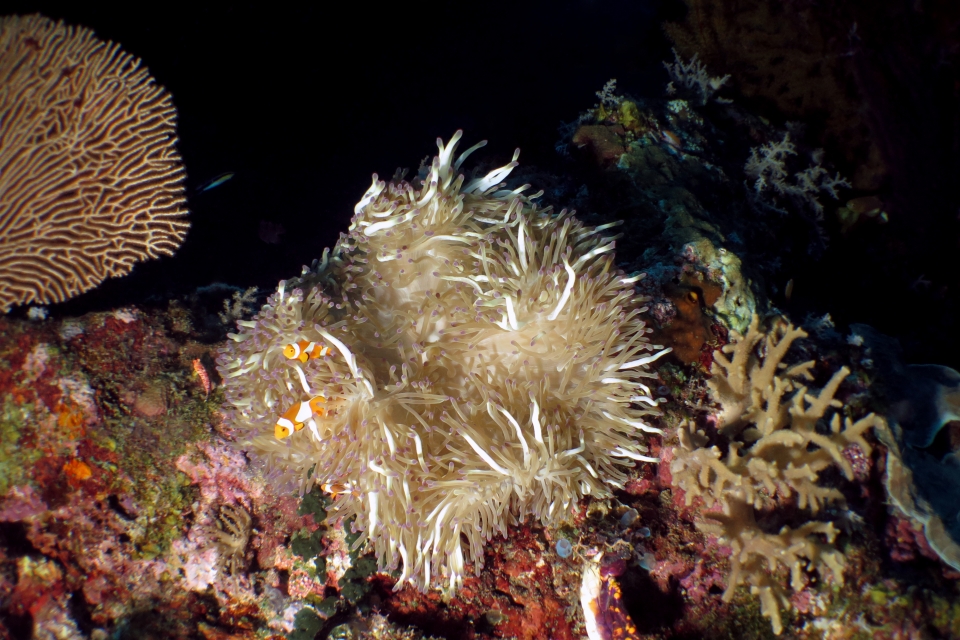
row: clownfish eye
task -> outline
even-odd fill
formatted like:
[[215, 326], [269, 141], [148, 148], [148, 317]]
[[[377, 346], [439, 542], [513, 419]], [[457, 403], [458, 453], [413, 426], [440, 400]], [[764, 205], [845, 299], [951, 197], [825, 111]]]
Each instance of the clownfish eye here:
[[296, 345], [290, 344], [284, 348], [283, 353], [286, 358], [291, 359], [296, 358]]

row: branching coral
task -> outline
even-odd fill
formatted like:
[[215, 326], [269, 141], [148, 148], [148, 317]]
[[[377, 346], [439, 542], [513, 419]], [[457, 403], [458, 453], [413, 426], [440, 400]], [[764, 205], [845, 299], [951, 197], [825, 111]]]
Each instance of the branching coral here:
[[696, 52], [688, 62], [684, 62], [675, 48], [673, 49], [674, 63], [662, 62], [671, 79], [667, 87], [667, 93], [671, 95], [677, 92], [675, 83], [679, 84], [681, 89], [695, 96], [701, 106], [706, 104], [715, 93], [729, 80], [730, 76], [726, 74], [722, 77], [711, 77], [703, 63], [699, 61]]
[[842, 366], [815, 396], [804, 382], [812, 381], [813, 360], [788, 367], [782, 362], [795, 339], [807, 337], [805, 331], [782, 323], [768, 333], [761, 332], [756, 315], [747, 332], [723, 348], [731, 357], [716, 353], [709, 388], [722, 407], [717, 430], [728, 442], [725, 456], [717, 445], [707, 448], [710, 439], [705, 432], [684, 424], [679, 431], [680, 444], [671, 465], [674, 483], [685, 491], [687, 504], [699, 496], [708, 507], [721, 507], [704, 514], [708, 522], [697, 523], [702, 531], [715, 535], [733, 548], [732, 567], [724, 600], [730, 600], [736, 587], [746, 583], [761, 599], [763, 614], [771, 619], [776, 634], [782, 630], [780, 610], [791, 605], [775, 574], [779, 566], [790, 570], [792, 589], [801, 590], [806, 583], [806, 572], [813, 571], [835, 583], [843, 584], [843, 557], [832, 545], [838, 531], [832, 523], [812, 520], [795, 529], [784, 525], [777, 534], [765, 532], [756, 519], [786, 500], [795, 500], [798, 508], [815, 514], [830, 503], [844, 503], [840, 490], [819, 484], [821, 471], [836, 465], [848, 480], [854, 480], [854, 471], [844, 451], [853, 445], [869, 455], [871, 446], [864, 436], [872, 428], [883, 428], [883, 420], [872, 414], [856, 421], [835, 411], [843, 406], [834, 396], [849, 370]]
[[779, 197], [792, 199], [800, 209], [812, 212], [818, 221], [822, 219], [824, 207], [819, 200], [820, 193], [824, 192], [835, 200], [839, 199], [838, 188], [850, 188], [851, 184], [837, 173], [833, 178], [821, 164], [823, 152], [819, 149], [811, 154], [812, 164], [796, 173], [791, 182], [787, 165], [788, 157], [797, 154], [796, 147], [790, 140], [789, 133], [784, 133], [783, 138], [757, 147], [753, 147], [744, 167], [745, 174], [754, 181], [754, 191], [759, 197], [756, 204], [762, 209], [769, 209], [782, 214], [787, 212]]
[[[315, 483], [335, 489], [338, 497], [330, 517], [352, 519], [362, 534], [355, 545], [370, 542], [382, 569], [401, 569], [397, 589], [406, 581], [425, 589], [442, 575], [449, 591], [460, 583], [468, 559], [481, 569], [484, 542], [529, 514], [545, 523], [559, 519], [582, 495], [609, 496], [608, 485], [622, 486], [635, 461], [651, 461], [640, 434], [659, 431], [646, 422], [657, 406], [643, 380], [648, 364], [665, 352], [647, 342], [641, 298], [632, 286], [640, 277], [628, 277], [613, 264], [614, 238], [604, 234], [612, 225], [586, 227], [569, 213], [539, 209], [523, 187], [508, 191], [501, 187], [517, 160], [469, 182], [458, 172], [462, 161], [482, 142], [453, 160], [460, 132], [447, 145], [438, 139], [439, 150], [423, 181], [374, 181], [358, 205], [349, 231], [315, 269], [280, 286], [254, 320], [242, 322], [217, 362], [225, 384], [227, 420], [247, 435], [247, 446], [304, 491]], [[284, 357], [285, 346], [312, 341], [303, 358]], [[280, 415], [289, 414], [296, 431], [274, 430]]]
[[233, 292], [232, 298], [223, 299], [223, 311], [218, 313], [219, 320], [225, 325], [231, 325], [237, 320], [252, 313], [258, 290], [256, 286], [248, 288], [242, 292], [238, 290]]

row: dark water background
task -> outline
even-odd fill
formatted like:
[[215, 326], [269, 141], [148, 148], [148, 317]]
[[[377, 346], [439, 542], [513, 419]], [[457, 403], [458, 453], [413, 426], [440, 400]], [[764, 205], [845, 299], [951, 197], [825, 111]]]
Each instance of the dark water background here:
[[[145, 291], [168, 297], [213, 282], [272, 288], [318, 256], [346, 229], [355, 204], [369, 185], [372, 172], [388, 179], [399, 166], [416, 171], [419, 160], [436, 152], [435, 138], [465, 129], [464, 148], [485, 137], [490, 142], [483, 155], [507, 158], [519, 146], [523, 164], [556, 165], [557, 127], [597, 101], [594, 94], [609, 79], [658, 94], [667, 80], [660, 63], [670, 49], [658, 26], [656, 2], [617, 1], [613, 2], [536, 3], [444, 3], [437, 6], [391, 2], [389, 11], [359, 2], [331, 2], [328, 9], [280, 3], [199, 3], [177, 11], [164, 4], [128, 3], [124, 9], [93, 3], [14, 2], [4, 12], [36, 12], [94, 29], [99, 38], [113, 40], [143, 60], [156, 80], [171, 92], [179, 114], [180, 147], [187, 170], [192, 228], [184, 245], [173, 258], [138, 266], [131, 277], [111, 282], [65, 306], [72, 312], [138, 301]], [[260, 239], [260, 221], [282, 225], [285, 232], [276, 246]], [[236, 172], [233, 180], [197, 197], [192, 190], [223, 172]]]
[[[466, 146], [486, 137], [491, 143], [477, 158], [504, 160], [519, 145], [522, 163], [557, 172], [571, 171], [554, 150], [560, 126], [597, 102], [594, 94], [609, 78], [617, 78], [619, 91], [641, 97], [661, 97], [667, 80], [661, 61], [672, 58], [660, 23], [685, 16], [684, 4], [670, 0], [578, 1], [574, 2], [396, 3], [385, 6], [349, 1], [310, 7], [289, 3], [155, 3], [3, 2], [3, 13], [38, 13], [88, 27], [142, 59], [156, 80], [171, 92], [179, 114], [180, 147], [187, 170], [192, 229], [175, 257], [139, 265], [130, 277], [107, 281], [99, 288], [53, 309], [54, 313], [71, 314], [178, 296], [215, 282], [270, 289], [321, 254], [347, 226], [355, 203], [367, 188], [373, 171], [388, 178], [398, 166], [416, 170], [419, 160], [436, 152], [434, 140], [464, 128]], [[853, 14], [881, 16], [857, 32], [861, 82], [855, 88], [888, 160], [899, 213], [889, 228], [833, 243], [821, 260], [789, 264], [799, 292], [790, 311], [801, 321], [807, 313], [831, 313], [839, 325], [862, 321], [901, 339], [911, 362], [936, 362], [960, 368], [960, 277], [955, 260], [960, 251], [959, 190], [960, 116], [960, 78], [955, 61], [960, 51], [960, 39], [944, 18], [957, 14], [950, 3], [885, 2], [878, 5], [850, 0], [830, 6], [798, 1], [790, 3], [846, 30]], [[225, 171], [237, 175], [220, 188], [195, 196], [195, 188]], [[779, 125], [786, 119], [761, 101], [741, 102]], [[262, 224], [283, 226], [279, 244], [264, 243], [260, 232]], [[840, 163], [836, 149], [827, 148], [827, 159], [847, 176], [857, 168]], [[820, 123], [812, 115], [806, 123], [815, 132]]]

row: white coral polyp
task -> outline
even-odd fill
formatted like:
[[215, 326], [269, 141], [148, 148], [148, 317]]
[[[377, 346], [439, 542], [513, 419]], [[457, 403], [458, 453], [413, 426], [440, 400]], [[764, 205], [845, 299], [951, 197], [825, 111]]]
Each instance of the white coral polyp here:
[[[338, 495], [331, 518], [352, 517], [376, 552], [381, 569], [401, 569], [397, 588], [407, 581], [423, 589], [437, 582], [451, 591], [460, 584], [468, 559], [478, 572], [483, 562], [483, 543], [530, 513], [545, 524], [562, 517], [583, 495], [604, 496], [627, 480], [627, 470], [639, 461], [652, 461], [641, 438], [656, 404], [644, 383], [649, 363], [665, 352], [649, 344], [634, 281], [613, 265], [614, 238], [603, 235], [607, 227], [587, 227], [565, 211], [540, 210], [521, 188], [507, 192], [500, 183], [518, 163], [513, 162], [465, 185], [458, 166], [476, 146], [453, 161], [460, 131], [445, 145], [438, 139], [439, 152], [422, 183], [378, 181], [377, 177], [358, 205], [350, 229], [316, 271], [282, 285], [254, 320], [242, 322], [218, 361], [226, 389], [228, 421], [249, 435], [248, 447], [304, 490], [314, 483], [336, 486]], [[323, 394], [331, 411], [283, 441], [273, 436], [276, 417], [293, 404]], [[302, 339], [330, 346], [329, 355], [302, 363], [282, 357], [283, 346]]]

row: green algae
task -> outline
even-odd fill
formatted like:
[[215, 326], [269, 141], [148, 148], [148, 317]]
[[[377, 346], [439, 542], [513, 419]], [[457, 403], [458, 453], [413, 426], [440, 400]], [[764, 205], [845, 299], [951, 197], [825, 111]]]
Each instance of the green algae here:
[[342, 597], [351, 605], [356, 605], [370, 592], [371, 586], [368, 580], [377, 570], [377, 564], [373, 554], [356, 557], [352, 567], [348, 569], [340, 579], [338, 583]]
[[296, 613], [294, 620], [294, 630], [287, 636], [288, 640], [312, 640], [323, 626], [323, 622], [310, 607], [305, 607]]
[[323, 540], [325, 532], [322, 528], [310, 533], [304, 529], [295, 533], [292, 538], [290, 548], [293, 553], [301, 557], [305, 562], [308, 574], [312, 577], [326, 573], [326, 559], [323, 555]]
[[308, 560], [319, 554], [323, 548], [322, 542], [323, 533], [320, 529], [311, 533], [307, 533], [304, 531], [297, 532], [293, 537], [291, 541], [291, 550], [296, 554]]
[[933, 611], [933, 617], [932, 624], [942, 633], [946, 636], [955, 638], [960, 637], [960, 603], [955, 599], [948, 599], [932, 592], [931, 597], [931, 603]]
[[[176, 469], [176, 460], [196, 443], [209, 439], [209, 425], [214, 418], [214, 406], [189, 397], [181, 385], [189, 383], [184, 375], [162, 374], [153, 378], [165, 381], [168, 408], [164, 416], [152, 418], [133, 415], [124, 408], [114, 405], [103, 412], [103, 425], [98, 429], [97, 438], [104, 448], [116, 454], [116, 462], [92, 461], [114, 471], [110, 488], [118, 494], [128, 494], [140, 508], [133, 540], [142, 558], [151, 559], [163, 554], [174, 540], [181, 535], [182, 519], [178, 515], [188, 511], [197, 494], [197, 490], [186, 476]], [[115, 381], [92, 380], [94, 388], [112, 387]]]
[[332, 500], [319, 488], [315, 486], [307, 493], [302, 498], [297, 511], [300, 516], [312, 515], [315, 522], [319, 524], [325, 520], [327, 513], [326, 509], [332, 504]]
[[137, 503], [141, 508], [136, 519], [137, 526], [131, 530], [131, 539], [140, 558], [150, 560], [161, 556], [168, 551], [173, 541], [184, 535], [182, 514], [190, 511], [192, 503], [196, 500], [199, 494], [198, 488], [190, 484], [188, 478], [178, 471], [171, 475], [155, 477], [154, 483], [135, 490]]
[[324, 599], [317, 604], [316, 608], [319, 613], [327, 618], [333, 617], [337, 610], [337, 603], [339, 602], [339, 598], [331, 596]]
[[11, 395], [6, 395], [0, 408], [0, 495], [4, 495], [13, 487], [27, 482], [31, 475], [29, 471], [42, 456], [41, 452], [33, 447], [23, 446], [22, 440], [33, 431], [30, 425], [31, 413], [27, 408], [15, 402]]

